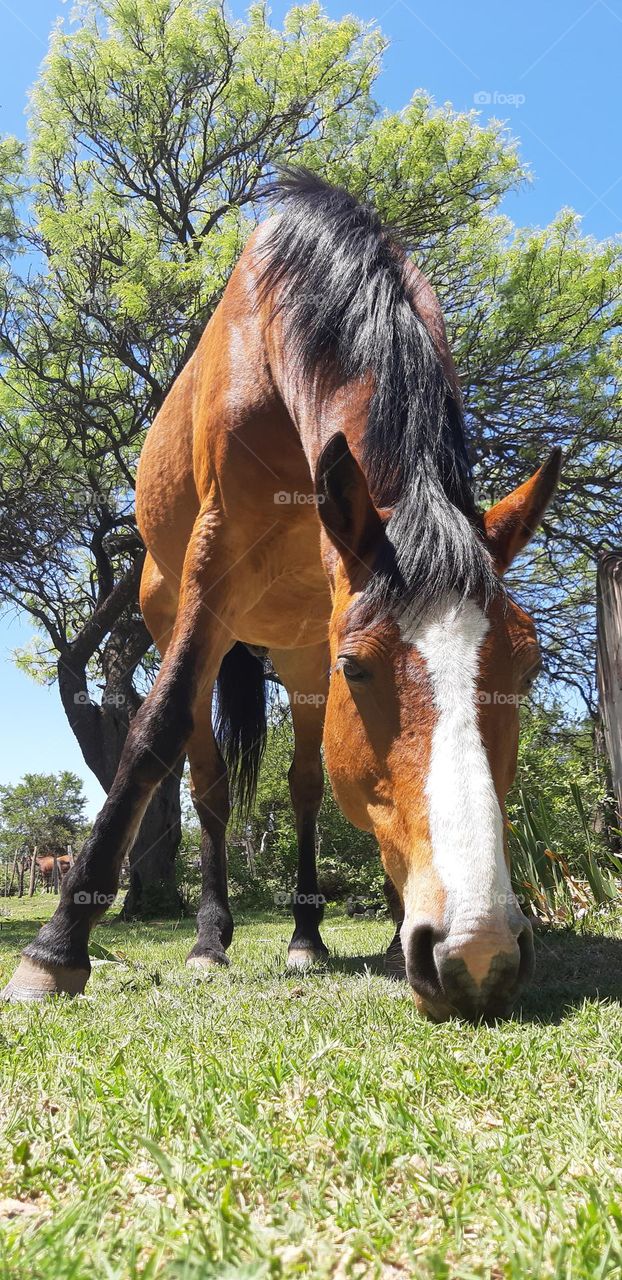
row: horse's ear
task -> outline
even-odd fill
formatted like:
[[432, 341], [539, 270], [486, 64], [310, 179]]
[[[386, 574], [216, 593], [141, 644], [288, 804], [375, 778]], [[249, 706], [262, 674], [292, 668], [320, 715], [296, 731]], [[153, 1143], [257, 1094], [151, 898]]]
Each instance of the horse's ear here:
[[561, 471], [562, 453], [561, 448], [556, 448], [535, 474], [512, 493], [489, 509], [484, 516], [484, 525], [488, 546], [499, 574], [505, 573], [514, 559], [527, 544], [535, 533], [555, 492]]
[[372, 501], [363, 471], [351, 452], [344, 434], [339, 432], [330, 438], [321, 451], [316, 465], [315, 484], [318, 514], [331, 541], [339, 553], [347, 569], [352, 568], [364, 561], [366, 555], [383, 532], [382, 521]]

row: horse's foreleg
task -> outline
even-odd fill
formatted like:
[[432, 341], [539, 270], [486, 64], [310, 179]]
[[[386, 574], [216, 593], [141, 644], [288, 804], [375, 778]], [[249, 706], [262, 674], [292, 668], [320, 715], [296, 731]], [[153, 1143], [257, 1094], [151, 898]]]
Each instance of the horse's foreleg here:
[[388, 909], [395, 927], [394, 936], [387, 949], [384, 959], [385, 970], [390, 976], [406, 978], [405, 960], [401, 942], [401, 928], [404, 917], [404, 908], [402, 900], [390, 877], [385, 874], [384, 891]]
[[321, 937], [319, 927], [323, 917], [323, 902], [318, 887], [316, 857], [316, 824], [323, 793], [323, 777], [321, 750], [330, 659], [327, 646], [323, 644], [300, 650], [271, 652], [272, 661], [287, 690], [290, 701], [295, 739], [294, 756], [288, 776], [296, 823], [298, 850], [297, 882], [293, 902], [295, 927], [288, 949], [288, 964], [292, 967], [304, 967], [327, 956], [328, 951]]
[[[214, 738], [212, 723], [212, 687], [207, 687], [195, 701], [192, 735], [187, 746], [190, 764], [192, 799], [201, 825], [201, 854], [202, 894], [198, 917], [198, 937], [187, 962], [196, 967], [207, 967], [215, 963], [227, 964], [226, 949], [230, 944], [233, 931], [233, 923], [228, 903], [225, 834], [230, 809], [228, 782], [225, 765]], [[141, 582], [141, 607], [144, 618], [161, 656], [165, 654], [172, 635], [177, 604], [152, 558], [147, 554]]]
[[194, 710], [204, 688], [212, 686], [224, 654], [232, 641], [227, 619], [231, 610], [232, 589], [222, 564], [227, 562], [224, 547], [213, 547], [213, 521], [207, 512], [198, 516], [184, 566], [175, 630], [153, 688], [131, 724], [113, 786], [83, 850], [63, 882], [60, 903], [54, 915], [25, 950], [20, 964], [3, 995], [12, 1000], [41, 998], [52, 993], [76, 993], [83, 990], [90, 972], [88, 943], [91, 927], [116, 897], [122, 863], [133, 842], [152, 793], [167, 771], [174, 768], [192, 735]]
[[212, 733], [211, 689], [197, 709], [193, 734], [188, 746], [192, 783], [192, 798], [201, 826], [201, 859], [202, 893], [197, 919], [198, 937], [187, 959], [188, 966], [198, 969], [227, 964], [226, 950], [229, 946], [233, 935], [233, 922], [228, 899], [225, 833], [230, 810], [228, 781], [226, 767]]

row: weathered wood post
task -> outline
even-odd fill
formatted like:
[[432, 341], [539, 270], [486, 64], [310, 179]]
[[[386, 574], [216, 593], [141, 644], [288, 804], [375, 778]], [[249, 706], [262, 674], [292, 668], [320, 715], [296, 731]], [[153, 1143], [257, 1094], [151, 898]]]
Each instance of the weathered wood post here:
[[34, 895], [36, 876], [37, 864], [36, 862], [37, 848], [36, 845], [31, 855], [30, 877], [29, 884], [29, 898]]
[[618, 810], [618, 822], [622, 825], [622, 552], [605, 552], [599, 559], [597, 578], [597, 673], [600, 703], [605, 743], [611, 771], [612, 784]]
[[57, 850], [54, 850], [53, 855], [52, 884], [53, 892], [57, 894], [59, 893], [59, 871]]

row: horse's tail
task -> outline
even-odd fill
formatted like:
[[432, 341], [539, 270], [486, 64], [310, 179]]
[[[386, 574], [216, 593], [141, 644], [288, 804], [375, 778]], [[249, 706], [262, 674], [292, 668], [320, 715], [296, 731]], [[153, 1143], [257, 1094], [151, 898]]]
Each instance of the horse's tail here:
[[252, 653], [244, 644], [237, 642], [224, 658], [220, 668], [216, 686], [217, 704], [215, 722], [215, 736], [228, 771], [232, 797], [237, 809], [243, 816], [247, 816], [254, 802], [260, 766], [266, 744], [267, 724], [267, 685], [263, 660]]

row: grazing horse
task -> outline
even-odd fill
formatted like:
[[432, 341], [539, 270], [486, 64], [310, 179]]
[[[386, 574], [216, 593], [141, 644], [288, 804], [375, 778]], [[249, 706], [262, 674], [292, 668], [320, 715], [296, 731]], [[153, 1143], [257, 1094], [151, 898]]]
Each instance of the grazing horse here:
[[[54, 857], [52, 853], [47, 855], [36, 855], [36, 861], [37, 869], [41, 877], [46, 892], [48, 892], [53, 888], [54, 874]], [[72, 860], [70, 856], [66, 854], [58, 855], [56, 859], [57, 872], [59, 879], [62, 879], [67, 873], [72, 864]]]
[[253, 650], [267, 650], [290, 699], [296, 743], [289, 778], [300, 850], [289, 963], [300, 966], [325, 955], [315, 863], [315, 826], [322, 795], [321, 743], [336, 797], [349, 820], [377, 837], [393, 900], [408, 976], [419, 1009], [434, 1018], [504, 1014], [534, 965], [531, 929], [510, 887], [503, 802], [516, 770], [519, 700], [540, 664], [533, 622], [502, 587], [502, 575], [536, 529], [558, 483], [559, 450], [518, 489], [481, 516], [474, 503], [459, 390], [438, 301], [395, 237], [368, 207], [302, 170], [281, 179], [278, 210], [252, 236], [195, 353], [176, 381], [145, 442], [138, 473], [137, 520], [148, 551], [140, 592], [144, 616], [163, 659], [158, 678], [130, 728], [114, 784], [79, 858], [64, 880], [58, 912], [27, 948], [5, 995], [15, 1000], [82, 991], [89, 975], [88, 939], [92, 925], [115, 895], [121, 867], [155, 787], [187, 749], [202, 832], [202, 890], [197, 939], [187, 963], [202, 969], [225, 961], [233, 926], [227, 895], [225, 837], [231, 784], [243, 802], [253, 794], [265, 730], [264, 666]]

